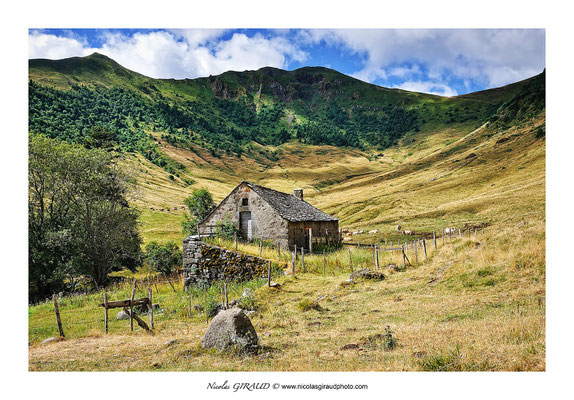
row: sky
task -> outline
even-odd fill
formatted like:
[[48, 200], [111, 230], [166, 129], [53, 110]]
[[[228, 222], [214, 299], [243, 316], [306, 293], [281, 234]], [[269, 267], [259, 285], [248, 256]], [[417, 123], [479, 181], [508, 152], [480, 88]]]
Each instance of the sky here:
[[75, 56], [83, 56], [98, 52], [108, 56], [127, 68], [153, 78], [194, 78], [220, 74], [229, 70], [239, 71], [254, 70], [267, 66], [290, 70], [306, 66], [324, 66], [376, 85], [447, 96], [453, 96], [501, 86], [534, 76], [545, 68], [545, 29], [539, 29], [118, 29], [30, 29], [28, 34], [29, 58], [59, 59]]

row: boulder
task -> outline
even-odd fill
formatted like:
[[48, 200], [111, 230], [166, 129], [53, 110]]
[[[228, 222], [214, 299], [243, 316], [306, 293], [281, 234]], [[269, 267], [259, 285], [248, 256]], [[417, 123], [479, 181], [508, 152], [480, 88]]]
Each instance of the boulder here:
[[224, 310], [218, 313], [209, 326], [205, 334], [201, 340], [203, 348], [217, 348], [221, 350], [235, 349], [242, 350], [253, 350], [257, 348], [258, 342], [258, 338], [254, 328], [248, 316], [240, 308], [233, 308], [228, 310]]

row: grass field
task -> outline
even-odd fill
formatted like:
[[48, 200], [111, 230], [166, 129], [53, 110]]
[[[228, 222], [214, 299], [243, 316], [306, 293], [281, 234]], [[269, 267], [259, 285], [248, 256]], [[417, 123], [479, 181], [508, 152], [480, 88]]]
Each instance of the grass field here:
[[[29, 366], [31, 370], [176, 370], [311, 371], [428, 370], [438, 371], [513, 370], [545, 370], [545, 293], [544, 224], [529, 224], [498, 231], [489, 227], [475, 239], [455, 237], [435, 250], [430, 246], [429, 259], [400, 272], [382, 267], [386, 279], [378, 282], [359, 280], [353, 285], [340, 285], [349, 276], [347, 248], [343, 249], [327, 258], [326, 274], [322, 274], [322, 256], [306, 256], [309, 273], [298, 272], [295, 277], [288, 275], [277, 279], [282, 285], [279, 289], [267, 288], [262, 280], [232, 287], [230, 298], [237, 298], [246, 286], [256, 289], [254, 294], [256, 313], [252, 320], [260, 338], [261, 350], [256, 355], [237, 355], [202, 349], [199, 340], [207, 328], [204, 312], [189, 310], [189, 301], [178, 282], [177, 293], [165, 282], [152, 294], [163, 310], [155, 316], [156, 333], [152, 336], [139, 330], [129, 333], [129, 321], [112, 321], [109, 334], [103, 334], [103, 309], [94, 307], [103, 298], [101, 293], [62, 301], [63, 328], [69, 332], [66, 341], [41, 345], [39, 340], [57, 334], [52, 305], [48, 303], [30, 308], [30, 355]], [[369, 250], [353, 248], [354, 268], [373, 266]], [[114, 299], [129, 297], [130, 283], [112, 292]], [[202, 291], [192, 293], [191, 304], [203, 304]], [[386, 350], [388, 328], [397, 347]], [[219, 297], [219, 288], [213, 285], [209, 297], [215, 299]], [[243, 251], [256, 254], [259, 248], [244, 246]], [[82, 323], [82, 319], [95, 322], [90, 325]], [[320, 310], [312, 308], [316, 301]]]
[[[173, 240], [181, 244], [183, 211], [152, 211], [150, 207], [167, 209], [181, 205], [194, 188], [206, 187], [218, 202], [243, 179], [286, 192], [302, 186], [306, 201], [339, 218], [341, 228], [380, 229], [378, 234], [357, 236], [362, 244], [400, 239], [394, 228], [398, 224], [419, 234], [440, 231], [441, 227], [487, 225], [483, 233], [447, 241], [435, 251], [430, 245], [428, 261], [419, 252], [419, 263], [401, 272], [385, 268], [386, 279], [380, 282], [362, 281], [344, 287], [340, 285], [350, 275], [347, 247], [327, 256], [326, 274], [322, 273], [322, 256], [305, 257], [306, 271], [276, 279], [283, 285], [278, 289], [266, 288], [261, 281], [235, 286], [232, 296], [240, 296], [245, 285], [253, 287], [257, 312], [252, 319], [262, 344], [260, 353], [249, 356], [202, 350], [199, 340], [207, 328], [204, 313], [189, 311], [189, 300], [178, 284], [176, 293], [167, 282], [159, 285], [153, 299], [165, 310], [157, 316], [154, 336], [139, 331], [129, 333], [129, 321], [112, 321], [110, 334], [103, 334], [103, 311], [95, 305], [101, 301], [102, 293], [61, 300], [66, 341], [40, 345], [41, 340], [57, 334], [51, 302], [29, 307], [29, 369], [36, 370], [255, 370], [260, 371], [475, 370], [545, 370], [545, 142], [534, 134], [544, 122], [544, 116], [504, 130], [460, 124], [444, 129], [428, 129], [405, 136], [397, 147], [374, 153], [348, 149], [290, 143], [275, 149], [281, 153], [278, 162], [231, 157], [215, 158], [199, 150], [194, 153], [162, 143], [162, 150], [187, 167], [184, 177], [196, 181], [191, 185], [142, 160], [127, 163], [137, 172], [137, 192], [132, 202], [142, 210], [142, 234], [145, 242]], [[353, 267], [373, 266], [370, 250], [352, 248]], [[129, 298], [130, 284], [112, 290], [113, 299]], [[381, 264], [402, 264], [398, 254], [381, 260]], [[241, 245], [240, 250], [252, 254], [259, 254], [256, 246]], [[264, 249], [263, 257], [277, 259], [276, 249]], [[193, 293], [192, 303], [203, 303], [202, 292]], [[393, 350], [385, 349], [390, 334], [397, 344]], [[215, 285], [209, 295], [215, 299], [220, 291]], [[317, 301], [323, 310], [307, 309]], [[291, 256], [283, 254], [283, 263]]]

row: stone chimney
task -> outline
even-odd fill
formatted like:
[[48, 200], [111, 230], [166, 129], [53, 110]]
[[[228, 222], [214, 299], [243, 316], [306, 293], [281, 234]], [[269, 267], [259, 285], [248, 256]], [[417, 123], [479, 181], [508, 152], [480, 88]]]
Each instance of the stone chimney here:
[[295, 194], [293, 195], [301, 200], [303, 200], [303, 189], [295, 189], [293, 194]]

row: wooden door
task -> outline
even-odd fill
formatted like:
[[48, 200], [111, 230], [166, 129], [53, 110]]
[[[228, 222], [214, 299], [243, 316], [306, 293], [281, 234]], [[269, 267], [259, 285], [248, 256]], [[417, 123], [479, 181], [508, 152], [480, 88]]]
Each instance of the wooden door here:
[[240, 233], [243, 239], [246, 240], [248, 239], [249, 222], [247, 222], [251, 220], [251, 212], [249, 211], [242, 211], [244, 212], [240, 212]]

